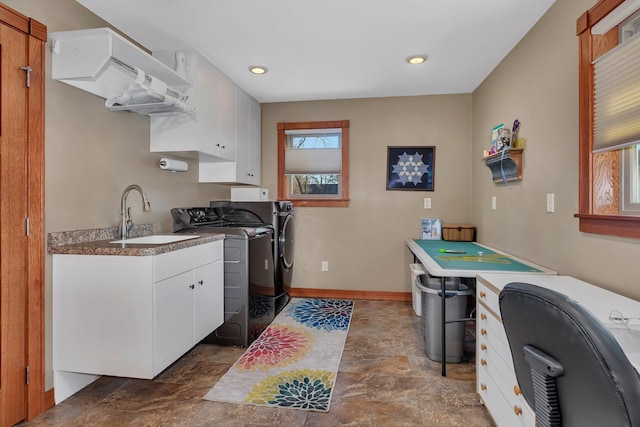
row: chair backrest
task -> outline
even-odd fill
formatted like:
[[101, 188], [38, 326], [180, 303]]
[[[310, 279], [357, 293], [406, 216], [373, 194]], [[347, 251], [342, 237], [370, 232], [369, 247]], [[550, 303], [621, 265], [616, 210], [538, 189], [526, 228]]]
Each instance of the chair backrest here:
[[565, 295], [555, 291], [526, 283], [509, 283], [499, 295], [501, 315], [509, 343], [518, 384], [528, 404], [535, 409], [534, 386], [531, 364], [525, 359], [525, 352], [531, 361], [532, 349], [560, 364], [564, 372], [554, 379], [557, 390], [557, 397], [563, 426], [640, 426], [640, 377], [609, 330], [586, 309]]

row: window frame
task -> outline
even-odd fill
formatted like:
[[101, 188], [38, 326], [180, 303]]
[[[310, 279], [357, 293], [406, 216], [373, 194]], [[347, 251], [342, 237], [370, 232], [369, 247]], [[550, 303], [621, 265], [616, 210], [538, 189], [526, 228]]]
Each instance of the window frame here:
[[594, 105], [593, 60], [600, 56], [618, 44], [618, 25], [603, 35], [592, 35], [591, 28], [621, 4], [624, 0], [602, 0], [578, 18], [576, 27], [579, 40], [579, 193], [578, 213], [573, 216], [579, 219], [579, 228], [581, 232], [633, 238], [640, 238], [640, 216], [625, 215], [621, 213], [620, 192], [621, 156], [616, 151], [597, 153], [593, 153], [593, 109]]
[[[281, 122], [277, 123], [278, 141], [278, 200], [291, 200], [294, 206], [299, 207], [348, 207], [349, 203], [348, 183], [349, 179], [349, 120], [334, 121], [298, 122]], [[342, 131], [341, 144], [342, 156], [341, 189], [340, 193], [338, 197], [307, 198], [299, 197], [291, 198], [289, 195], [289, 179], [285, 174], [285, 151], [287, 143], [287, 138], [286, 131], [291, 130], [301, 130], [330, 129], [339, 127]]]

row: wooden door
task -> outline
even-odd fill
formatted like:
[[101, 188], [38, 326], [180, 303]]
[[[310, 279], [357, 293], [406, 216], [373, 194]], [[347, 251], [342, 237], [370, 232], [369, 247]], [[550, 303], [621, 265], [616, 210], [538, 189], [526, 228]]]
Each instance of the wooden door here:
[[0, 25], [0, 64], [1, 68], [0, 119], [0, 267], [1, 274], [0, 285], [0, 409], [0, 426], [12, 425], [26, 418], [26, 355], [27, 259], [27, 238], [25, 230], [25, 223], [27, 216], [27, 101], [26, 72], [20, 68], [27, 66], [28, 36], [6, 25]]

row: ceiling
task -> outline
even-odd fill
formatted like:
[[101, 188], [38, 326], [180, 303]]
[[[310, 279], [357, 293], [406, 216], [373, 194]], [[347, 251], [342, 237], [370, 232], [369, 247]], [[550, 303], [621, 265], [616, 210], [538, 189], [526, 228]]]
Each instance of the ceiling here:
[[[270, 0], [76, 0], [150, 51], [197, 49], [222, 71], [261, 103], [308, 100], [472, 93], [477, 87], [553, 4], [554, 0]], [[427, 55], [427, 61], [419, 65], [409, 65], [405, 59], [416, 54]], [[268, 67], [268, 73], [259, 76], [249, 73], [250, 64]]]

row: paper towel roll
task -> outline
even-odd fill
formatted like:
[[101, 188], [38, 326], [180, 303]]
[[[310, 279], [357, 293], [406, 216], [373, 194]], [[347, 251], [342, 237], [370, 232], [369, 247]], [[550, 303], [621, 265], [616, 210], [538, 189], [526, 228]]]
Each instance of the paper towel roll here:
[[188, 171], [188, 163], [183, 161], [167, 158], [160, 158], [159, 165], [161, 169], [167, 170], [175, 172], [184, 172]]

